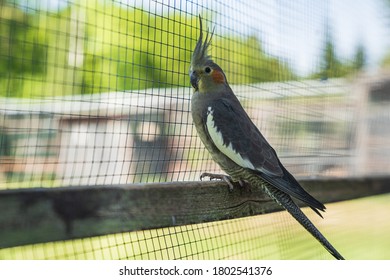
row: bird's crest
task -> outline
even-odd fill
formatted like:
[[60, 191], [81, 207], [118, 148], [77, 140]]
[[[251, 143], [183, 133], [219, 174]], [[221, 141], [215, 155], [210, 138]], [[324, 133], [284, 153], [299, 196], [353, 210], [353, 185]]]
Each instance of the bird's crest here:
[[204, 42], [203, 41], [203, 36], [202, 19], [200, 15], [199, 14], [200, 28], [200, 34], [195, 48], [192, 56], [191, 63], [192, 66], [197, 65], [203, 65], [208, 61], [212, 61], [210, 56], [207, 53], [208, 47], [210, 46], [212, 37], [214, 32], [214, 29], [210, 36], [209, 32], [207, 32]]

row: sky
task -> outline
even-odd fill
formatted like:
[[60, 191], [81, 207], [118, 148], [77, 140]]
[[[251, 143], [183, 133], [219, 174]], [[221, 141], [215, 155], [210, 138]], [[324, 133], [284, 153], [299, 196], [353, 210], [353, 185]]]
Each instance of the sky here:
[[359, 1], [347, 0], [340, 1], [332, 0], [333, 12], [332, 19], [333, 26], [338, 26], [335, 29], [335, 37], [337, 44], [337, 51], [344, 56], [351, 56], [351, 47], [361, 42], [366, 49], [369, 57], [369, 61], [372, 66], [379, 63], [390, 49], [390, 1], [386, 8], [383, 0], [357, 0]]
[[[331, 35], [334, 40], [337, 55], [344, 60], [352, 58], [359, 44], [363, 45], [367, 55], [368, 69], [374, 71], [385, 55], [390, 49], [390, 4], [385, 5], [385, 0], [331, 0], [325, 1], [303, 0], [241, 0], [237, 1], [229, 0], [224, 1], [208, 0], [202, 1], [190, 0], [152, 0], [148, 1], [136, 0], [112, 0], [118, 4], [128, 7], [137, 6], [157, 14], [171, 14], [185, 10], [184, 14], [203, 15], [209, 16], [208, 25], [215, 25], [215, 33], [221, 36], [228, 34], [239, 35], [255, 35], [260, 38], [267, 53], [280, 58], [289, 63], [298, 74], [306, 75], [318, 68], [319, 60], [327, 32]], [[70, 2], [84, 2], [89, 0], [21, 0], [28, 5], [38, 5], [42, 8], [53, 9], [63, 8]], [[210, 17], [209, 9], [214, 11]]]
[[[298, 73], [304, 75], [309, 73], [317, 67], [326, 36], [326, 26], [329, 34], [334, 40], [337, 55], [342, 59], [352, 59], [358, 45], [362, 44], [366, 50], [368, 61], [368, 68], [372, 70], [376, 68], [379, 63], [390, 49], [390, 3], [387, 7], [383, 4], [384, 0], [338, 0], [322, 1], [303, 0], [257, 1], [249, 0], [243, 2], [242, 8], [246, 10], [243, 17], [238, 13], [234, 13], [243, 26], [254, 26], [270, 54], [286, 59]], [[258, 8], [250, 6], [255, 2], [262, 7]], [[235, 22], [231, 21], [232, 28], [237, 28]], [[264, 16], [259, 15], [259, 9]]]

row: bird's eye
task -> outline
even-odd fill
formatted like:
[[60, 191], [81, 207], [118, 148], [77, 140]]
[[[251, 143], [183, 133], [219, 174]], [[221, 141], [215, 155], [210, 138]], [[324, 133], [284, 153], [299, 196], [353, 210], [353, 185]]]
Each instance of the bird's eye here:
[[206, 73], [210, 73], [211, 72], [211, 68], [207, 66], [207, 68], [206, 66], [204, 70], [205, 72]]

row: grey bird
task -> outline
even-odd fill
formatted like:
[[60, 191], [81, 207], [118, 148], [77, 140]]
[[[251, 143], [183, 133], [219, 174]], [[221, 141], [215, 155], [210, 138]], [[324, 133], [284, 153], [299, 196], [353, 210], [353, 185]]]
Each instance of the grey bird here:
[[246, 183], [252, 186], [259, 187], [286, 210], [310, 233], [337, 259], [344, 260], [341, 255], [328, 241], [305, 215], [293, 200], [292, 197], [302, 201], [322, 217], [319, 211], [325, 211], [325, 206], [304, 190], [296, 179], [283, 166], [274, 150], [251, 120], [230, 87], [223, 71], [211, 58], [207, 52], [211, 42], [212, 34], [208, 34], [203, 42], [202, 21], [200, 15], [200, 35], [192, 56], [189, 74], [191, 83], [194, 90], [191, 102], [191, 109], [193, 121], [201, 140], [211, 155], [213, 159], [229, 176], [220, 176], [207, 173], [202, 174], [201, 178], [205, 176], [223, 179], [232, 187], [232, 182]]

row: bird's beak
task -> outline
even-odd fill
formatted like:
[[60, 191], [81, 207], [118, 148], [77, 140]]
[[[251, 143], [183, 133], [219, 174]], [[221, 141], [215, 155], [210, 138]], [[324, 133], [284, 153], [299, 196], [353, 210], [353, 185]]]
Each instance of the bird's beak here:
[[195, 90], [198, 90], [199, 75], [198, 72], [194, 71], [191, 71], [190, 76], [190, 81], [192, 85]]

